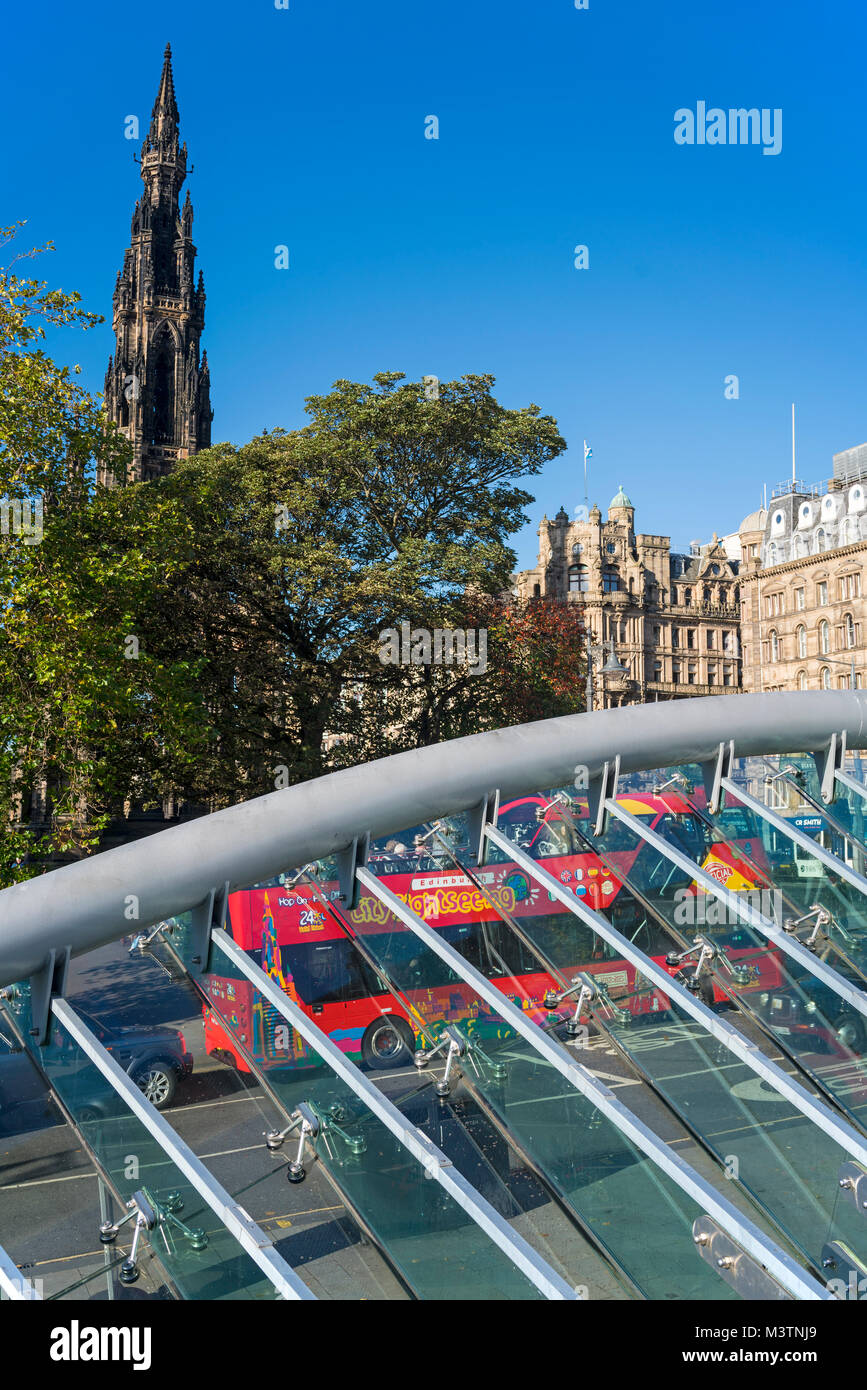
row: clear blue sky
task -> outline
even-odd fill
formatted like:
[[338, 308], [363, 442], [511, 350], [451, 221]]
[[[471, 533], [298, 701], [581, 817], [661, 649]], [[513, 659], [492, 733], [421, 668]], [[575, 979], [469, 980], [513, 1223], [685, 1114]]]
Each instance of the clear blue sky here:
[[[811, 482], [829, 476], [832, 453], [867, 439], [865, 336], [867, 217], [863, 67], [867, 22], [863, 0], [594, 1], [582, 12], [569, 0], [290, 0], [286, 11], [265, 0], [125, 4], [46, 1], [6, 13], [2, 86], [2, 222], [28, 217], [28, 238], [58, 243], [44, 273], [107, 316], [141, 182], [123, 131], [125, 115], [149, 119], [166, 41], [171, 40], [182, 133], [193, 161], [194, 232], [209, 297], [204, 342], [211, 360], [215, 439], [242, 443], [265, 427], [303, 424], [303, 400], [340, 377], [363, 379], [384, 368], [447, 379], [470, 371], [495, 373], [499, 398], [514, 407], [533, 401], [557, 418], [571, 448], [530, 486], [539, 500], [518, 546], [522, 566], [535, 560], [534, 527], [541, 515], [582, 502], [582, 438], [594, 446], [590, 495], [604, 507], [621, 481], [636, 504], [638, 529], [671, 534], [676, 544], [732, 529], [770, 487], [790, 474], [790, 402], [798, 402], [799, 474]], [[720, 107], [783, 108], [783, 147], [775, 158], [754, 147], [677, 146], [674, 111], [702, 100]], [[88, 385], [99, 391], [113, 339], [108, 325], [52, 344], [57, 356], [81, 362]], [[590, 247], [590, 270], [573, 269], [573, 246]], [[274, 270], [274, 246], [289, 245], [290, 270]], [[424, 117], [439, 116], [440, 140], [424, 139]], [[724, 399], [724, 377], [740, 378], [740, 400]]]

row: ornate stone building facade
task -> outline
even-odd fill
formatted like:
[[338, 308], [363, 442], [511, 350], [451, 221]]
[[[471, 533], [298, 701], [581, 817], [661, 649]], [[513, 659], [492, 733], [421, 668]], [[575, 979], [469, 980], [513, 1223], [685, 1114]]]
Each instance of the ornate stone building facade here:
[[866, 620], [863, 575], [867, 554], [867, 445], [834, 457], [834, 475], [825, 491], [794, 482], [778, 489], [769, 507], [750, 514], [740, 526], [742, 610], [741, 621], [745, 689], [749, 691], [862, 687], [867, 682], [864, 640]]
[[133, 212], [130, 244], [116, 282], [113, 303], [113, 324], [117, 348], [109, 363], [104, 385], [107, 413], [134, 445], [133, 481], [149, 480], [169, 472], [178, 459], [209, 446], [212, 416], [207, 354], [199, 352], [205, 312], [205, 293], [202, 272], [194, 282], [195, 247], [192, 240], [193, 211], [188, 190], [182, 211], [178, 199], [187, 171], [187, 144], [180, 145], [170, 50], [167, 46], [150, 128], [142, 146], [140, 164], [145, 189]]
[[[563, 508], [552, 521], [544, 517], [539, 529], [539, 559], [536, 567], [517, 574], [512, 588], [519, 598], [553, 597], [582, 606], [593, 658], [593, 702], [595, 709], [624, 704], [738, 691], [741, 687], [739, 632], [740, 601], [737, 560], [730, 559], [716, 535], [710, 545], [694, 547], [689, 555], [671, 551], [670, 537], [634, 532], [634, 507], [621, 487], [609, 507], [606, 521], [596, 505], [585, 520], [571, 520]], [[620, 674], [602, 668], [618, 664], [626, 669]]]

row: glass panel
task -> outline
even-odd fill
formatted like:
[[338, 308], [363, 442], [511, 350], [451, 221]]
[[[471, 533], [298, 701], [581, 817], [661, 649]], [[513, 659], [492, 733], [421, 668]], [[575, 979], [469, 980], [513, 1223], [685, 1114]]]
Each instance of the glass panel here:
[[[102, 1167], [127, 1200], [138, 1190], [145, 1191], [167, 1218], [159, 1230], [151, 1232], [150, 1240], [183, 1297], [191, 1299], [277, 1298], [277, 1292], [136, 1116], [131, 1113], [97, 1068], [63, 1027], [53, 1020], [49, 1042], [41, 1049], [27, 1042]], [[29, 984], [18, 986], [18, 997], [13, 1006], [22, 1038], [30, 1038]]]
[[[727, 1176], [743, 1186], [818, 1269], [836, 1197], [838, 1172], [848, 1154], [637, 971], [616, 947], [530, 878], [509, 913], [505, 911], [503, 885], [529, 876], [501, 854], [502, 863], [477, 870], [462, 868], [500, 918], [481, 926], [485, 937], [498, 943], [497, 959], [517, 971], [536, 998], [543, 998], [552, 972], [560, 982], [570, 984], [579, 970], [594, 977], [604, 996], [592, 1010], [593, 1020], [717, 1156]], [[605, 916], [613, 926], [633, 938], [662, 965], [673, 944], [670, 936], [625, 889], [611, 898]], [[587, 853], [548, 860], [544, 868], [562, 882], [585, 883], [597, 857]], [[757, 955], [732, 949], [730, 956], [743, 971], [745, 958], [754, 961]], [[589, 1030], [576, 1027], [571, 1043], [581, 1048]], [[577, 1013], [574, 998], [557, 1007], [564, 1016]], [[743, 1030], [758, 1044], [763, 1036], [744, 1019]], [[867, 1256], [867, 1226], [855, 1248]], [[569, 812], [560, 804], [557, 815], [567, 824]]]
[[[587, 1288], [589, 1297], [622, 1298], [627, 1294], [569, 1212], [557, 1207], [507, 1138], [497, 1134], [490, 1118], [474, 1112], [474, 1125], [487, 1135], [485, 1145], [498, 1155], [506, 1143], [508, 1183], [490, 1162], [479, 1168], [480, 1158], [459, 1125], [445, 1124], [446, 1102], [438, 1098], [426, 1112], [434, 1080], [443, 1067], [434, 1067], [421, 1078], [412, 1063], [416, 1043], [430, 1051], [439, 1027], [428, 1028], [406, 997], [390, 991], [376, 959], [333, 910], [334, 881], [319, 884], [307, 877], [288, 888], [279, 883], [235, 893], [229, 901], [234, 939], [281, 984], [291, 999], [346, 1055], [360, 1065], [399, 1108], [445, 1150], [457, 1167], [502, 1215], [515, 1220], [526, 1239], [567, 1282]], [[210, 1002], [221, 1017], [206, 1019], [205, 1034], [208, 1056], [228, 1060], [243, 1071], [249, 1062], [270, 1080], [273, 1065], [285, 1062], [285, 1050], [278, 1047], [281, 1018], [268, 1002], [251, 1009], [249, 985], [213, 974], [205, 978]], [[307, 1044], [293, 1033], [294, 1062], [306, 1065]], [[339, 946], [339, 976], [329, 963], [325, 970], [315, 957], [330, 955]], [[427, 1121], [416, 1118], [423, 1098]]]
[[46, 1300], [65, 1297], [106, 1299], [109, 1279], [112, 1299], [168, 1298], [173, 1296], [148, 1244], [142, 1247], [139, 1281], [130, 1288], [119, 1281], [119, 1268], [129, 1251], [129, 1229], [124, 1227], [116, 1245], [99, 1248], [98, 1230], [102, 1220], [121, 1212], [106, 1189], [104, 1211], [100, 1204], [100, 1179], [79, 1137], [65, 1119], [26, 1049], [19, 1047], [7, 1015], [0, 1011], [0, 1170], [0, 1231], [8, 1254]]
[[[592, 1018], [718, 1158], [728, 1178], [736, 1179], [761, 1205], [763, 1209], [819, 1269], [837, 1190], [837, 1175], [848, 1154], [651, 983], [611, 943], [556, 902], [541, 902], [542, 911], [532, 911], [530, 900], [508, 914], [520, 932], [557, 969], [557, 977], [570, 983], [579, 969], [603, 986], [604, 996], [592, 1010], [581, 1012], [585, 1023]], [[644, 916], [633, 936], [639, 936], [661, 965], [672, 942], [653, 920]], [[632, 897], [628, 914], [625, 903], [611, 903], [605, 917], [618, 917], [620, 927], [638, 924], [637, 901]], [[527, 948], [502, 920], [499, 931], [513, 935], [516, 955], [529, 956]], [[505, 862], [492, 871], [497, 884], [518, 868]], [[741, 1028], [757, 1044], [762, 1038], [744, 1019]], [[565, 1017], [576, 1012], [573, 998], [571, 1010], [567, 999], [557, 1009]], [[867, 1225], [857, 1247], [867, 1259]], [[731, 954], [742, 966], [744, 953]], [[545, 890], [527, 897], [548, 898]], [[590, 857], [571, 860], [574, 868]], [[577, 1034], [578, 1047], [587, 1029]], [[481, 869], [479, 880], [490, 875]]]
[[[321, 1129], [315, 1143], [316, 1156], [349, 1197], [416, 1293], [426, 1299], [524, 1299], [541, 1297], [532, 1284], [486, 1236], [442, 1186], [426, 1174], [421, 1164], [399, 1143], [353, 1091], [288, 1024], [242, 974], [217, 943], [210, 963], [219, 985], [211, 989], [215, 1005], [224, 1019], [237, 1018], [242, 1007], [254, 1034], [268, 1032], [275, 1057], [266, 1064], [267, 1081], [290, 1114], [303, 1102], [315, 1113]], [[295, 1149], [298, 1140], [288, 1136], [285, 1143]]]
[[[145, 1042], [154, 1037], [177, 1042], [176, 1053], [188, 1053], [194, 1067], [162, 1109], [166, 1118], [222, 1185], [271, 1238], [279, 1254], [296, 1270], [319, 1299], [407, 1299], [408, 1292], [374, 1243], [370, 1241], [319, 1165], [310, 1175], [302, 1190], [285, 1182], [286, 1158], [268, 1151], [263, 1135], [281, 1128], [285, 1117], [278, 1097], [260, 1084], [262, 1077], [248, 1065], [246, 1050], [234, 1046], [214, 1020], [210, 999], [195, 985], [181, 962], [178, 947], [188, 956], [192, 951], [188, 915], [175, 922], [173, 930], [159, 933], [144, 954], [136, 950], [126, 962], [112, 961], [112, 981], [124, 980], [123, 1008], [105, 1014], [99, 998], [105, 964], [98, 956], [78, 962], [77, 985], [89, 1006], [95, 1027], [123, 1023], [122, 1039]], [[171, 1028], [151, 1026], [154, 1019], [172, 1020]]]
[[[375, 897], [363, 889], [358, 909], [346, 915], [352, 928], [416, 1016], [424, 1022], [427, 1033], [437, 1037], [445, 1025], [456, 1027], [471, 1047], [462, 1069], [472, 1090], [477, 1092], [639, 1289], [650, 1298], [726, 1298], [730, 1292], [694, 1252], [690, 1227], [699, 1209], [647, 1159], [585, 1097], [573, 1089], [513, 1028]], [[474, 919], [491, 917], [485, 901], [463, 874], [442, 868], [445, 855], [434, 848], [419, 856], [415, 873], [382, 872], [383, 862], [371, 861], [389, 888], [403, 898], [466, 959], [484, 970], [490, 944]], [[535, 989], [514, 975], [501, 974], [497, 987], [544, 1027], [548, 1017], [539, 1007]], [[405, 843], [414, 839], [409, 831], [401, 839]]]
[[[635, 888], [634, 898], [640, 898], [637, 930], [623, 932], [641, 948], [663, 961], [662, 951], [650, 941], [660, 921], [668, 925], [685, 947], [699, 934], [709, 939], [724, 955], [715, 971], [713, 989], [703, 986], [706, 1002], [723, 1003], [727, 996], [735, 1000], [771, 1034], [780, 1047], [860, 1125], [866, 1117], [867, 1093], [864, 1061], [849, 1042], [843, 1028], [852, 1010], [831, 990], [739, 918], [737, 912], [688, 880], [688, 876], [628, 826], [610, 817], [610, 829], [596, 842], [605, 852], [611, 840], [617, 847], [608, 858], [618, 866], [620, 882]], [[775, 901], [777, 875], [773, 875], [774, 889], [758, 888], [745, 862], [719, 842], [700, 847], [697, 841], [692, 857], [707, 866], [709, 857], [722, 866], [716, 871], [726, 887], [747, 897], [751, 905], [762, 910]], [[684, 853], [685, 837], [678, 837], [678, 847]], [[688, 967], [684, 978], [689, 981], [692, 973]], [[628, 799], [619, 800], [629, 810]]]

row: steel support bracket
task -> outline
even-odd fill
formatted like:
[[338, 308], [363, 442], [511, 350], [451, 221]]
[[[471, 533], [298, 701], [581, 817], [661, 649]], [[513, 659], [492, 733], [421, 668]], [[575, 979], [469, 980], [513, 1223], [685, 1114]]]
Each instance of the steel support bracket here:
[[843, 1163], [838, 1173], [838, 1184], [841, 1192], [850, 1198], [861, 1216], [867, 1218], [867, 1169], [862, 1165], [851, 1160]]
[[210, 968], [211, 946], [211, 934], [214, 929], [225, 928], [228, 918], [229, 881], [225, 881], [221, 888], [213, 888], [204, 900], [191, 909], [191, 926], [190, 947], [188, 967], [193, 974], [199, 975], [207, 973]]
[[30, 1035], [38, 1046], [43, 1046], [48, 1040], [52, 1000], [65, 994], [71, 947], [50, 950], [40, 970], [31, 976], [31, 1020]]
[[834, 1280], [846, 1286], [845, 1300], [862, 1300], [867, 1297], [867, 1267], [844, 1242], [834, 1240], [825, 1244], [822, 1251], [821, 1263], [829, 1287]]
[[369, 858], [370, 832], [354, 837], [350, 844], [336, 853], [337, 873], [340, 905], [345, 912], [353, 912], [358, 906], [360, 895], [360, 886], [356, 874], [358, 867], [366, 867]]
[[734, 759], [734, 741], [729, 739], [728, 743], [720, 742], [715, 758], [701, 763], [701, 768], [709, 815], [716, 815], [723, 806], [724, 792], [721, 785], [723, 777], [731, 778]]
[[313, 1138], [318, 1136], [320, 1129], [320, 1119], [318, 1114], [314, 1108], [307, 1102], [299, 1102], [296, 1108], [296, 1112], [305, 1131], [306, 1134]]
[[745, 1300], [777, 1301], [788, 1300], [792, 1297], [758, 1261], [744, 1251], [715, 1220], [705, 1214], [696, 1219], [693, 1225], [693, 1240], [701, 1257]]
[[616, 799], [620, 772], [620, 757], [618, 753], [613, 762], [605, 761], [599, 775], [590, 777], [588, 785], [588, 806], [590, 818], [593, 823], [593, 836], [598, 837], [605, 833], [607, 815], [605, 803], [608, 799]]
[[467, 857], [470, 863], [474, 863], [478, 867], [482, 867], [486, 864], [488, 843], [485, 831], [488, 824], [496, 826], [499, 807], [499, 789], [486, 794], [481, 801], [468, 811], [469, 848]]
[[844, 770], [846, 747], [846, 732], [844, 730], [831, 735], [830, 744], [826, 749], [812, 754], [820, 777], [821, 799], [826, 805], [834, 802], [837, 790], [836, 773]]

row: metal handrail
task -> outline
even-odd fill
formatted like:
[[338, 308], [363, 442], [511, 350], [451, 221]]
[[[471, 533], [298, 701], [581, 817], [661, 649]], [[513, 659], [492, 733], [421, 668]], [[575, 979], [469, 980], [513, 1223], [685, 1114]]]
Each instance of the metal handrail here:
[[267, 879], [284, 869], [333, 855], [367, 830], [375, 838], [473, 808], [497, 787], [508, 798], [572, 781], [577, 765], [592, 779], [618, 756], [624, 773], [716, 758], [721, 737], [734, 742], [736, 756], [827, 750], [834, 734], [845, 733], [847, 748], [867, 748], [867, 691], [825, 691], [726, 695], [578, 714], [479, 734], [360, 765], [269, 794], [58, 869], [0, 891], [0, 987], [35, 974], [52, 951], [68, 947], [76, 955], [200, 905], [227, 883], [230, 890]]
[[4, 1249], [0, 1245], [0, 1294], [13, 1301], [41, 1301], [41, 1295], [24, 1274], [20, 1270]]

